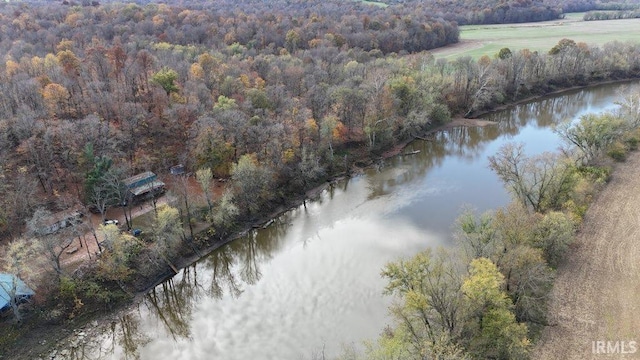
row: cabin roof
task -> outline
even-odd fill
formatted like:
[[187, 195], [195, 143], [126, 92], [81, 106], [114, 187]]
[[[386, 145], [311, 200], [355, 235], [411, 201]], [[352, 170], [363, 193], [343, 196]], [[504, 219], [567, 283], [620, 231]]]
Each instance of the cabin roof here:
[[18, 278], [14, 275], [5, 273], [0, 273], [0, 310], [5, 308], [9, 306], [11, 297], [9, 293], [13, 287], [14, 281], [16, 285], [16, 292], [15, 296], [18, 297], [32, 296], [36, 293], [26, 285], [22, 280]]
[[164, 182], [157, 180], [153, 181], [145, 184], [131, 189], [129, 190], [134, 196], [138, 196], [147, 192], [161, 188], [165, 186]]
[[131, 177], [124, 179], [123, 182], [126, 186], [130, 186], [141, 180], [154, 177], [158, 175], [150, 171], [146, 171], [146, 172], [141, 173]]

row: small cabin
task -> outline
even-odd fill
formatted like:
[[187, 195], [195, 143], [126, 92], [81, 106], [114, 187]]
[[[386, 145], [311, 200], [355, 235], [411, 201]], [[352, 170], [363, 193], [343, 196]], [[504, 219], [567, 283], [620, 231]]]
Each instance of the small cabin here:
[[64, 228], [78, 224], [82, 221], [83, 214], [78, 211], [63, 211], [52, 215], [43, 222], [42, 227], [37, 231], [43, 235], [47, 235], [52, 234]]

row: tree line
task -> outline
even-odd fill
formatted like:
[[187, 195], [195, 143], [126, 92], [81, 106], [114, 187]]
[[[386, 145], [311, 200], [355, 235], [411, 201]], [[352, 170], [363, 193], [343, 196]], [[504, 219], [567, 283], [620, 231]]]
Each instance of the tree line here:
[[404, 4], [411, 4], [420, 9], [428, 9], [429, 12], [441, 16], [445, 19], [453, 21], [460, 25], [517, 23], [554, 20], [560, 18], [563, 13], [562, 7], [557, 4], [553, 7], [542, 0], [518, 0], [498, 1], [476, 0], [436, 1], [427, 2], [411, 0], [398, 2]]
[[544, 0], [545, 4], [553, 7], [562, 9], [563, 13], [576, 12], [584, 12], [596, 10], [600, 10], [604, 11], [611, 10], [629, 10], [636, 9], [640, 3], [638, 0], [621, 0], [623, 1], [615, 0], [562, 0]]
[[640, 18], [640, 10], [636, 9], [635, 10], [625, 11], [592, 11], [588, 12], [583, 16], [583, 20], [587, 21], [610, 20], [629, 19], [633, 19]]

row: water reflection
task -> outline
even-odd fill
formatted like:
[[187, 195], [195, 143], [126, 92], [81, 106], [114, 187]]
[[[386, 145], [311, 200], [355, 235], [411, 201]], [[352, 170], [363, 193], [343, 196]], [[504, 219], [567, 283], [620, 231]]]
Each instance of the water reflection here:
[[212, 270], [213, 275], [210, 283], [209, 292], [210, 296], [219, 299], [223, 296], [225, 289], [234, 297], [236, 297], [240, 295], [242, 291], [240, 285], [232, 271], [234, 259], [234, 254], [231, 247], [224, 247], [214, 252], [204, 260], [203, 265]]
[[156, 318], [156, 320], [164, 326], [165, 332], [171, 336], [174, 340], [181, 338], [189, 338], [191, 334], [190, 324], [193, 307], [197, 300], [197, 283], [195, 274], [197, 274], [194, 267], [190, 267], [183, 270], [181, 278], [178, 281], [173, 278], [164, 282], [159, 286], [153, 289], [145, 298], [143, 304], [148, 307], [148, 313]]
[[124, 359], [139, 359], [139, 354], [138, 349], [149, 342], [149, 337], [140, 331], [140, 327], [139, 318], [133, 314], [125, 314], [119, 318], [119, 322], [111, 322], [111, 344], [119, 344], [123, 352]]
[[412, 255], [426, 247], [451, 244], [451, 226], [464, 204], [470, 204], [481, 211], [504, 205], [509, 197], [488, 167], [487, 156], [493, 154], [506, 141], [523, 141], [530, 152], [550, 151], [559, 146], [559, 140], [549, 127], [562, 120], [588, 112], [614, 108], [615, 86], [607, 86], [525, 104], [487, 116], [495, 125], [483, 127], [460, 127], [436, 134], [432, 140], [414, 142], [405, 151], [418, 153], [388, 159], [362, 176], [342, 181], [324, 191], [318, 199], [285, 213], [269, 227], [252, 231], [242, 238], [218, 249], [195, 265], [154, 289], [142, 302], [103, 334], [97, 342], [98, 358], [247, 359], [293, 359], [306, 357], [321, 348], [329, 356], [339, 350], [342, 343], [359, 343], [362, 339], [376, 337], [388, 320], [386, 313], [390, 300], [381, 296], [384, 283], [378, 274], [384, 264], [399, 257]]

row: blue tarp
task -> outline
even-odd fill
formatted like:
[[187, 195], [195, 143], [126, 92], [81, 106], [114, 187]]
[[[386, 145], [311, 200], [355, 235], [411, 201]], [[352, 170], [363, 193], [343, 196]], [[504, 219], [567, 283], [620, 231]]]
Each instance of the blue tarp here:
[[36, 293], [31, 289], [21, 280], [13, 275], [4, 273], [0, 273], [0, 310], [4, 310], [10, 306], [10, 292], [15, 288], [15, 296], [17, 300], [25, 299], [32, 296]]

